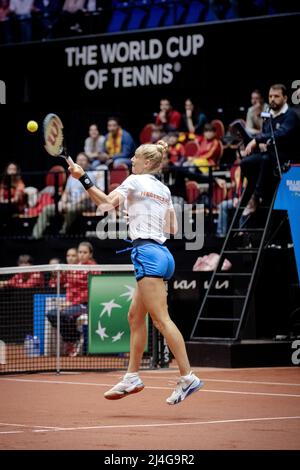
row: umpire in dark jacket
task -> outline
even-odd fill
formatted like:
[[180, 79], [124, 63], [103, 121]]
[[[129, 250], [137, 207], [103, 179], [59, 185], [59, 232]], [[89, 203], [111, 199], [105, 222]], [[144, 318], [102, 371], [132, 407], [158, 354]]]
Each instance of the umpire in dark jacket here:
[[289, 107], [287, 103], [287, 91], [285, 86], [281, 84], [275, 84], [270, 87], [269, 96], [269, 104], [271, 117], [264, 120], [262, 132], [256, 135], [254, 139], [249, 142], [244, 152], [245, 156], [241, 163], [241, 167], [242, 173], [248, 180], [246, 192], [251, 197], [246, 207], [243, 212], [243, 216], [248, 216], [255, 211], [260, 200], [266, 195], [266, 191], [270, 186], [274, 186], [274, 170], [277, 166], [277, 161], [272, 134], [271, 124], [272, 124], [280, 165], [286, 162], [300, 162], [300, 121], [294, 109]]

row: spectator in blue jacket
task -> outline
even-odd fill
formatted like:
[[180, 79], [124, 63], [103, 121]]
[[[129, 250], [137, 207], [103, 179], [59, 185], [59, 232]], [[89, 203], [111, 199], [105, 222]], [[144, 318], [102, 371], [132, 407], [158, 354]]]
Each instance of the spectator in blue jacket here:
[[258, 203], [264, 198], [268, 187], [274, 186], [274, 171], [277, 167], [277, 161], [275, 149], [272, 136], [272, 129], [273, 127], [275, 141], [278, 152], [279, 161], [281, 165], [286, 162], [299, 162], [300, 157], [300, 122], [294, 109], [288, 106], [287, 101], [287, 91], [285, 86], [281, 84], [275, 84], [270, 87], [269, 94], [269, 104], [271, 117], [264, 120], [263, 125], [262, 132], [256, 135], [248, 144], [244, 152], [246, 156], [241, 163], [242, 174], [248, 179], [247, 190], [247, 195], [251, 196], [249, 201], [243, 212], [243, 216], [247, 216], [256, 211]]
[[131, 166], [131, 158], [133, 157], [136, 147], [135, 143], [131, 135], [125, 130], [121, 127], [118, 118], [114, 117], [109, 117], [107, 124], [107, 128], [108, 132], [105, 137], [104, 145], [105, 149], [104, 156], [106, 155], [113, 164], [114, 167], [124, 163], [129, 167]]

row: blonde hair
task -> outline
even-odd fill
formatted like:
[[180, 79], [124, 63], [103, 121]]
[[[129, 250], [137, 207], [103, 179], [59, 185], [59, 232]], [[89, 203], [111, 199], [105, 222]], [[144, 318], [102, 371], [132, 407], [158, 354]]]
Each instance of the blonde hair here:
[[141, 153], [145, 159], [149, 160], [152, 164], [150, 169], [151, 171], [157, 169], [161, 165], [164, 155], [167, 151], [168, 149], [168, 145], [165, 141], [161, 140], [160, 140], [155, 144], [144, 144], [138, 147], [137, 152]]

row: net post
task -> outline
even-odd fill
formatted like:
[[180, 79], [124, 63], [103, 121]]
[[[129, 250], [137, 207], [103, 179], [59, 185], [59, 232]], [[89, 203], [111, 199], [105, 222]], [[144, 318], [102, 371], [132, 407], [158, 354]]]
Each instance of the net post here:
[[57, 324], [57, 328], [56, 347], [56, 374], [59, 375], [60, 373], [60, 291], [61, 271], [57, 271], [57, 281], [56, 304]]

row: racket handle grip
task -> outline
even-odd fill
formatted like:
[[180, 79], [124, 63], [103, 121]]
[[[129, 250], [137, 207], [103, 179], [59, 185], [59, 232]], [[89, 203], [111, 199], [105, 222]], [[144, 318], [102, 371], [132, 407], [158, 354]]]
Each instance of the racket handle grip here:
[[70, 166], [73, 167], [75, 166], [75, 164], [73, 160], [69, 155], [67, 158], [66, 156], [66, 159]]

